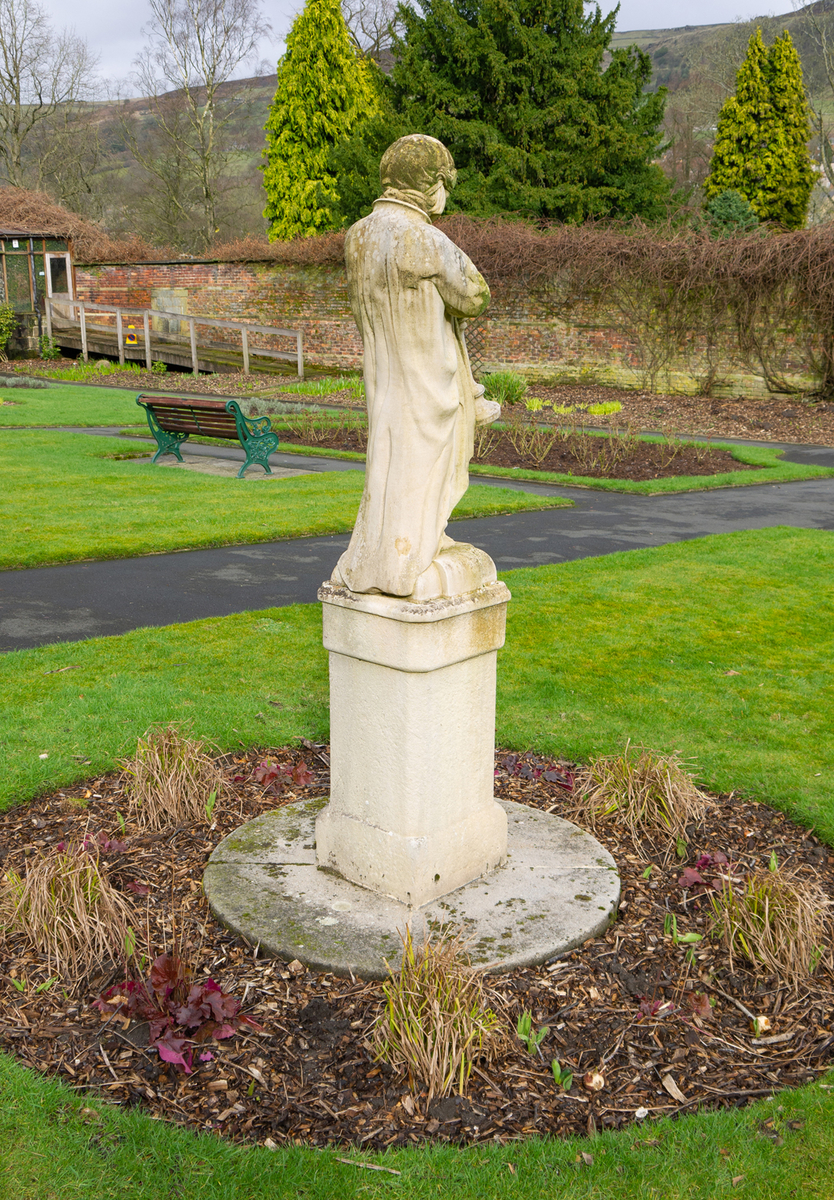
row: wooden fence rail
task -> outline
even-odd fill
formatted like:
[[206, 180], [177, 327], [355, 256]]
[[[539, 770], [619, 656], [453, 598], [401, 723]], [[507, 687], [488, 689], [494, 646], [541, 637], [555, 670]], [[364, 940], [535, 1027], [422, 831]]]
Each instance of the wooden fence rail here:
[[[123, 314], [136, 315], [143, 317], [143, 332], [146, 366], [151, 370], [151, 318], [159, 316], [188, 323], [193, 374], [198, 375], [198, 350], [197, 325], [240, 331], [244, 374], [250, 374], [250, 358], [252, 354], [296, 362], [299, 378], [304, 379], [303, 334], [302, 330], [288, 330], [270, 326], [158, 310], [104, 305], [80, 300], [45, 298], [46, 334], [52, 341], [60, 329], [77, 326], [80, 332], [82, 355], [85, 362], [89, 361], [88, 344], [88, 330], [96, 328], [109, 334], [115, 328], [120, 365], [125, 363], [125, 340]], [[249, 337], [252, 333], [295, 340], [295, 352], [275, 350], [259, 346], [250, 348]], [[94, 326], [87, 323], [87, 313], [111, 313], [115, 315], [115, 326]], [[73, 315], [77, 309], [78, 319]], [[180, 339], [172, 338], [175, 343]]]

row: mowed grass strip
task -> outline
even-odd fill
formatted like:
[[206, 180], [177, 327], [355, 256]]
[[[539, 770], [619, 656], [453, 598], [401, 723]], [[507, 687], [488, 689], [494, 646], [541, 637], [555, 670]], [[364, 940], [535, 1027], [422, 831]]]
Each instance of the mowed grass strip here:
[[657, 548], [513, 572], [505, 577], [514, 595], [508, 611], [507, 648], [499, 657], [499, 740], [580, 759], [621, 750], [627, 740], [692, 759], [700, 782], [715, 790], [740, 789], [784, 809], [834, 843], [834, 678], [829, 667], [834, 655], [834, 533], [782, 527], [712, 536]]
[[[275, 1150], [231, 1144], [215, 1134], [197, 1134], [151, 1119], [140, 1111], [115, 1108], [97, 1096], [79, 1096], [57, 1080], [42, 1078], [0, 1055], [0, 1163], [9, 1196], [17, 1200], [141, 1200], [198, 1196], [207, 1200], [379, 1200], [393, 1196], [407, 1200], [536, 1200], [563, 1197], [579, 1200], [719, 1200], [723, 1197], [746, 1197], [750, 1200], [831, 1200], [830, 1166], [834, 1150], [834, 1097], [819, 1085], [778, 1095], [778, 1101], [760, 1102], [746, 1109], [646, 1122], [615, 1134], [606, 1132], [591, 1139], [546, 1140], [539, 1137], [502, 1146], [484, 1145], [462, 1149], [452, 1145], [392, 1150], [381, 1155], [343, 1147], [318, 1150], [296, 1145]], [[386, 1170], [374, 1171], [361, 1166], [370, 1162]]]
[[[700, 782], [721, 790], [740, 789], [784, 809], [834, 843], [834, 685], [829, 667], [834, 656], [834, 534], [824, 531], [774, 529], [709, 537], [670, 546], [506, 573], [511, 590], [506, 647], [499, 655], [497, 737], [500, 744], [579, 759], [620, 750], [627, 740], [691, 759]], [[5, 768], [0, 778], [0, 803], [7, 804], [110, 767], [151, 723], [192, 717], [196, 732], [231, 750], [240, 745], [276, 745], [296, 737], [328, 737], [327, 673], [319, 606], [293, 606], [6, 654], [0, 660], [0, 737]]]
[[[10, 430], [0, 442], [0, 467], [5, 485], [0, 507], [0, 569], [122, 557], [200, 547], [259, 542], [350, 531], [354, 523], [363, 485], [361, 471], [321, 472], [286, 478], [266, 476], [260, 467], [252, 466], [244, 480], [208, 475], [127, 459], [123, 456], [149, 453], [119, 439], [72, 433]], [[570, 505], [570, 501], [476, 484], [465, 495], [452, 517], [464, 518]]]
[[[511, 590], [507, 647], [499, 657], [498, 741], [574, 757], [618, 749], [626, 738], [693, 757], [701, 779], [757, 794], [810, 824], [830, 843], [834, 832], [832, 694], [830, 681], [833, 533], [772, 528], [506, 574]], [[558, 1197], [667, 1198], [742, 1196], [780, 1200], [797, 1195], [828, 1200], [834, 1141], [834, 1077], [741, 1110], [649, 1122], [587, 1140], [531, 1140], [506, 1146], [434, 1147], [377, 1154], [289, 1147], [273, 1152], [190, 1132], [73, 1092], [0, 1056], [0, 1161], [10, 1194], [25, 1200], [86, 1200], [90, 1195], [139, 1200], [197, 1192], [208, 1200], [259, 1200], [274, 1196], [383, 1198], [393, 1189], [407, 1200]], [[318, 606], [296, 606], [9, 654], [0, 659], [0, 746], [5, 768], [0, 784], [3, 805], [106, 769], [151, 722], [187, 719], [226, 749], [327, 736], [327, 673]], [[388, 1167], [399, 1175], [370, 1171], [338, 1161], [342, 1157]], [[770, 1120], [782, 1144], [759, 1134]]]
[[144, 412], [134, 403], [140, 389], [131, 390], [93, 386], [74, 386], [51, 383], [47, 388], [4, 387], [0, 379], [0, 427], [26, 426], [31, 427], [55, 426], [144, 425], [148, 428]]

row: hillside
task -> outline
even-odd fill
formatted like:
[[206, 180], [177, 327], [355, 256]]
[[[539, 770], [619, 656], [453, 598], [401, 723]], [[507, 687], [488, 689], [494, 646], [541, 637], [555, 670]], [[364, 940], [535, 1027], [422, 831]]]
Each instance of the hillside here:
[[616, 31], [612, 40], [612, 49], [636, 44], [651, 56], [654, 68], [652, 87], [665, 86], [674, 91], [686, 83], [696, 65], [713, 56], [712, 52], [718, 49], [718, 58], [722, 57], [721, 49], [726, 48], [734, 57], [758, 24], [768, 40], [786, 28], [798, 46], [806, 73], [813, 78], [819, 74], [816, 51], [803, 31], [803, 17], [807, 9], [778, 15], [764, 15], [747, 21], [642, 30]]

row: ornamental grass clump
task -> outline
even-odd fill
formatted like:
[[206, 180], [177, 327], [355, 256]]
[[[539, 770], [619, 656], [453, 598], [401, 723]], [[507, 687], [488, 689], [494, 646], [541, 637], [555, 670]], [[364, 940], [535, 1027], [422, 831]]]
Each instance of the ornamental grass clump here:
[[827, 915], [831, 902], [817, 885], [773, 865], [756, 870], [742, 879], [729, 874], [723, 876], [721, 889], [709, 893], [713, 915], [711, 933], [722, 937], [729, 951], [731, 968], [734, 954], [741, 954], [755, 969], [763, 969], [790, 984], [794, 989], [823, 962], [830, 962], [830, 943]]
[[5, 933], [22, 935], [29, 950], [37, 956], [45, 955], [47, 971], [56, 973], [70, 986], [78, 985], [97, 967], [109, 960], [116, 961], [124, 955], [128, 931], [136, 921], [131, 904], [111, 883], [106, 862], [101, 861], [99, 846], [88, 837], [82, 844], [59, 844], [30, 862], [23, 876], [9, 870], [0, 881], [0, 927]]
[[200, 739], [192, 738], [175, 724], [162, 728], [152, 728], [138, 741], [136, 757], [123, 763], [123, 782], [132, 812], [142, 827], [158, 831], [171, 827], [195, 824], [210, 824], [216, 801], [227, 791], [227, 781], [217, 764], [207, 751], [214, 748]]
[[382, 987], [387, 1003], [374, 1031], [376, 1058], [385, 1062], [406, 1077], [412, 1091], [426, 1087], [429, 1101], [438, 1096], [448, 1096], [454, 1091], [463, 1096], [475, 1059], [489, 1058], [503, 1038], [502, 1027], [495, 1012], [487, 1006], [482, 978], [471, 966], [460, 931], [433, 938], [427, 934], [424, 944], [415, 948], [409, 928], [403, 936], [403, 964]]
[[574, 792], [574, 817], [594, 830], [599, 822], [613, 818], [627, 827], [638, 851], [644, 854], [643, 840], [666, 843], [670, 850], [688, 843], [687, 827], [702, 820], [709, 802], [708, 796], [699, 789], [676, 754], [660, 755], [644, 747], [633, 752], [628, 743], [622, 756], [601, 756], [578, 772]]
[[485, 375], [482, 380], [486, 399], [497, 402], [503, 407], [519, 404], [524, 400], [528, 389], [528, 383], [522, 376], [512, 371], [501, 371]]

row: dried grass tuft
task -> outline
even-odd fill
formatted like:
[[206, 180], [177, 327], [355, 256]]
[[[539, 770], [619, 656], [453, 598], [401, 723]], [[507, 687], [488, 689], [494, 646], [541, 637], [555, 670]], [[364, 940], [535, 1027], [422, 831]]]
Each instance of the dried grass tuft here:
[[128, 930], [135, 919], [130, 903], [110, 882], [106, 865], [100, 860], [99, 851], [88, 842], [84, 845], [73, 844], [51, 850], [29, 864], [23, 877], [12, 871], [7, 872], [0, 883], [0, 924], [6, 932], [22, 934], [30, 950], [37, 955], [46, 954], [48, 971], [55, 971], [71, 986], [77, 985], [106, 960], [116, 961], [124, 955]]
[[228, 784], [222, 772], [207, 750], [215, 749], [202, 740], [191, 737], [181, 728], [173, 725], [151, 729], [138, 741], [136, 757], [123, 763], [123, 782], [133, 813], [142, 827], [157, 830], [193, 824], [209, 824], [216, 802], [227, 792]]
[[462, 933], [442, 933], [434, 939], [428, 933], [423, 946], [415, 947], [408, 927], [403, 939], [403, 962], [384, 986], [386, 1006], [374, 1029], [375, 1056], [407, 1077], [412, 1091], [421, 1085], [427, 1088], [429, 1102], [436, 1096], [446, 1096], [456, 1091], [463, 1096], [475, 1059], [482, 1056], [489, 1058], [503, 1040], [503, 1029], [495, 1012], [487, 1006], [482, 975], [471, 967]]
[[599, 822], [615, 817], [627, 827], [639, 853], [643, 854], [643, 839], [665, 842], [671, 850], [680, 841], [687, 842], [686, 827], [703, 819], [710, 798], [699, 789], [676, 754], [660, 755], [644, 747], [633, 751], [627, 743], [624, 755], [598, 757], [576, 775], [573, 815], [578, 822], [594, 830]]
[[832, 902], [817, 885], [783, 869], [760, 868], [742, 880], [726, 874], [721, 891], [709, 892], [714, 919], [711, 932], [722, 936], [729, 951], [731, 967], [735, 953], [741, 954], [755, 968], [763, 968], [795, 988], [824, 961], [830, 962], [830, 940], [828, 936], [826, 914]]

